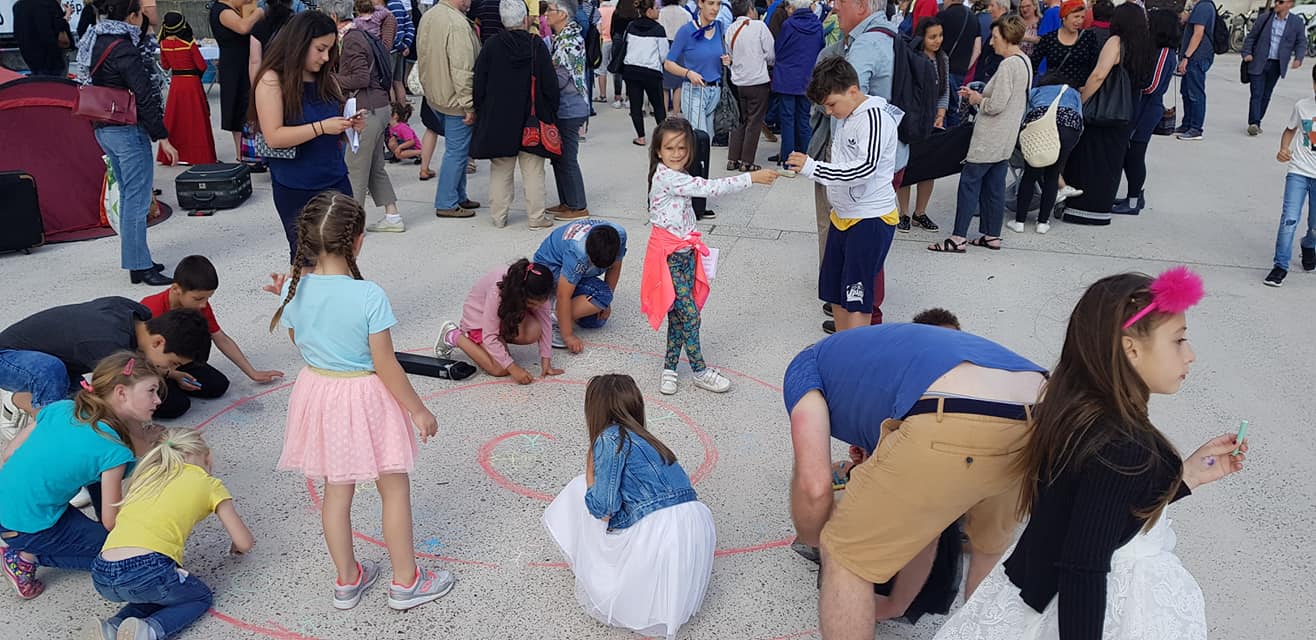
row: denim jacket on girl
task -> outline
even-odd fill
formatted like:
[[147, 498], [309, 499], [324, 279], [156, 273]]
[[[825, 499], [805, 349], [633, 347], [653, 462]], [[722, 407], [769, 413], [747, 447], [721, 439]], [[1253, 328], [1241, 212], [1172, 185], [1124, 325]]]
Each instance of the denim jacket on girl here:
[[623, 440], [618, 426], [612, 425], [599, 435], [593, 446], [594, 484], [586, 491], [585, 502], [590, 514], [597, 518], [609, 517], [608, 526], [610, 530], [626, 529], [654, 511], [698, 499], [687, 474], [678, 462], [668, 465], [648, 441], [636, 436], [627, 437], [619, 452], [619, 445]]

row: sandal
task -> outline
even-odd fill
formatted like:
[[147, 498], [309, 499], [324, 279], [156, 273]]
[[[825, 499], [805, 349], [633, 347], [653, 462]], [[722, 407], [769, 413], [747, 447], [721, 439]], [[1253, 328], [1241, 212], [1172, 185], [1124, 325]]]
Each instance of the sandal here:
[[955, 243], [952, 239], [948, 238], [939, 243], [929, 245], [927, 249], [933, 252], [956, 253], [966, 253], [965, 247], [968, 243], [967, 242]]
[[730, 172], [734, 172], [743, 170], [740, 161], [728, 161], [726, 167], [726, 171]]
[[[999, 251], [1001, 248], [1000, 241], [1001, 243], [1001, 237], [991, 237], [984, 235], [972, 241], [967, 244], [977, 247], [985, 248], [990, 250]], [[994, 245], [990, 243], [995, 243]]]
[[643, 147], [647, 144], [644, 138], [640, 137], [636, 138], [632, 140], [632, 145]]
[[935, 231], [939, 230], [939, 226], [928, 217], [925, 212], [917, 212], [910, 218], [913, 223], [918, 225], [923, 229], [929, 231]]
[[751, 172], [759, 171], [763, 168], [756, 164], [748, 164], [741, 163], [740, 170], [744, 172]]
[[435, 171], [422, 169], [419, 173], [419, 181], [425, 181], [430, 180], [436, 177]]

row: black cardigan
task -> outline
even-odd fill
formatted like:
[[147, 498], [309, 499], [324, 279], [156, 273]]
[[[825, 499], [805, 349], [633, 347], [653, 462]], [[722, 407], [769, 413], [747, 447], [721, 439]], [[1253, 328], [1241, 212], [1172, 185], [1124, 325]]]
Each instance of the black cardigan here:
[[138, 115], [138, 125], [148, 133], [152, 141], [167, 139], [169, 135], [164, 123], [163, 99], [159, 89], [152, 80], [148, 69], [154, 62], [146, 59], [128, 36], [106, 34], [98, 36], [92, 47], [91, 67], [95, 68], [103, 53], [117, 40], [119, 44], [111, 51], [92, 77], [92, 85], [128, 89], [134, 94]]
[[1107, 598], [1107, 577], [1113, 552], [1131, 540], [1147, 523], [1133, 514], [1134, 509], [1152, 505], [1172, 485], [1180, 486], [1175, 501], [1191, 493], [1182, 482], [1182, 462], [1169, 450], [1160, 453], [1170, 464], [1134, 476], [1115, 469], [1135, 469], [1145, 464], [1154, 454], [1129, 440], [1117, 440], [1102, 448], [1098, 457], [1088, 460], [1081, 469], [1067, 468], [1050, 486], [1042, 487], [1028, 524], [1016, 548], [1005, 563], [1006, 574], [1019, 589], [1021, 598], [1032, 608], [1040, 613], [1059, 595], [1059, 628], [1061, 640], [1101, 640]]
[[523, 149], [521, 144], [523, 131], [530, 113], [530, 96], [532, 71], [536, 80], [536, 117], [543, 123], [556, 124], [560, 93], [551, 55], [542, 39], [522, 29], [505, 31], [495, 36], [482, 46], [474, 66], [473, 99], [476, 118], [469, 148], [469, 157], [479, 159], [515, 157], [523, 150], [533, 154], [548, 157], [542, 148]]

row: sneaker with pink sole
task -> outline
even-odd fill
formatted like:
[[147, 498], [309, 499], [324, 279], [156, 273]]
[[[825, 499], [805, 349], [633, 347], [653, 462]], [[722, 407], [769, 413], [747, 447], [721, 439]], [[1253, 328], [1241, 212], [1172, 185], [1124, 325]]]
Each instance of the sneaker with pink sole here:
[[436, 600], [450, 592], [455, 584], [455, 579], [449, 571], [433, 571], [422, 569], [418, 567], [414, 582], [409, 585], [399, 585], [396, 581], [390, 584], [388, 599], [388, 606], [395, 610], [403, 611]]
[[32, 599], [40, 595], [44, 590], [44, 584], [35, 576], [37, 565], [22, 559], [19, 552], [6, 547], [3, 554], [3, 568], [6, 576], [14, 587], [20, 597], [25, 600]]

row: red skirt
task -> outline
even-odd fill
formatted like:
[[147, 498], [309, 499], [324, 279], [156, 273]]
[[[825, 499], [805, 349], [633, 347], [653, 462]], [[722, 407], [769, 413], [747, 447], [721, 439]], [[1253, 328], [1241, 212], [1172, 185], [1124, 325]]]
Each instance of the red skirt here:
[[[165, 124], [169, 134], [169, 140], [178, 151], [180, 162], [195, 165], [216, 163], [217, 159], [211, 123], [209, 106], [200, 77], [177, 75], [172, 78], [165, 109]], [[156, 158], [162, 164], [168, 164], [168, 158], [161, 151]]]

